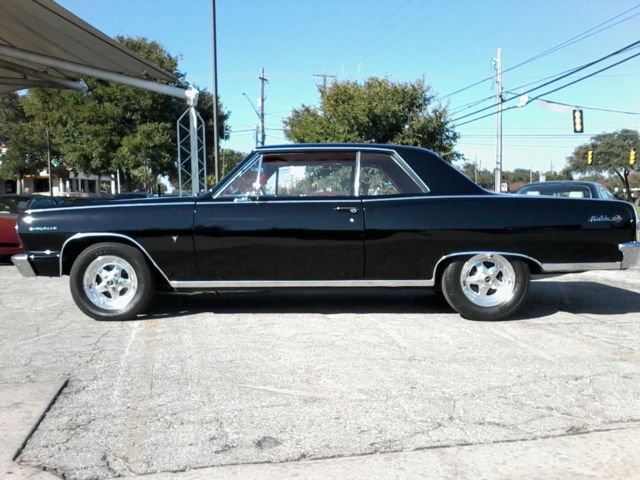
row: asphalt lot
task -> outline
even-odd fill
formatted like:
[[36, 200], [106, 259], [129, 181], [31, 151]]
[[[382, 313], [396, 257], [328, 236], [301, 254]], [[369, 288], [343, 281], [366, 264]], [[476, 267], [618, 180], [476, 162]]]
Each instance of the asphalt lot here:
[[118, 323], [92, 321], [77, 311], [70, 297], [67, 279], [23, 279], [12, 266], [0, 266], [0, 383], [44, 382], [53, 377], [69, 377], [68, 383], [20, 455], [21, 463], [45, 468], [71, 479], [92, 479], [170, 471], [177, 472], [210, 466], [339, 457], [463, 444], [477, 445], [569, 435], [640, 422], [640, 271], [585, 273], [534, 281], [527, 304], [514, 320], [496, 323], [467, 321], [454, 314], [437, 294], [418, 290], [320, 291], [158, 296], [147, 318]]

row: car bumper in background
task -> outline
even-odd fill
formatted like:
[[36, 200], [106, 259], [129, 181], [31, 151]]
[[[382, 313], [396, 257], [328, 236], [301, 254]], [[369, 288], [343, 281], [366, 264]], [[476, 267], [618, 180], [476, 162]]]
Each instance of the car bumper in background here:
[[623, 259], [621, 263], [621, 269], [626, 269], [636, 267], [640, 267], [640, 242], [637, 241], [635, 242], [624, 243], [619, 245], [619, 249], [623, 255]]

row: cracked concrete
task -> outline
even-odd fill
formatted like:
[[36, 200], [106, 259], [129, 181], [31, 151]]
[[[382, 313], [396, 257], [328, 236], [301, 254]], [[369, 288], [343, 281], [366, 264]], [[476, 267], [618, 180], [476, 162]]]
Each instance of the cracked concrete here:
[[216, 466], [295, 461], [417, 450], [456, 445], [477, 445], [555, 437], [607, 428], [613, 424], [635, 426], [640, 415], [640, 271], [584, 273], [534, 282], [529, 300], [516, 320], [497, 323], [470, 322], [452, 313], [435, 293], [416, 291], [365, 290], [352, 292], [328, 291], [254, 293], [219, 296], [205, 295], [158, 296], [148, 317], [132, 322], [95, 322], [80, 314], [71, 302], [66, 279], [22, 279], [13, 268], [0, 266], [0, 282], [12, 286], [0, 292], [2, 340], [0, 382], [39, 382], [57, 375], [71, 380], [21, 454], [19, 462], [63, 473], [68, 480], [95, 479], [190, 470]]

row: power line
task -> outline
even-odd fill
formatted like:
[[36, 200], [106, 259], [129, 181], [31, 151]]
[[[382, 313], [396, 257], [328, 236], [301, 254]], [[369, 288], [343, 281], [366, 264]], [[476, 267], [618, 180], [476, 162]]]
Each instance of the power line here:
[[[578, 72], [586, 69], [592, 66], [602, 62], [612, 57], [625, 52], [639, 45], [640, 45], [640, 40], [639, 40], [596, 60], [570, 70], [566, 73], [544, 83], [543, 84], [511, 97], [502, 101], [503, 104], [521, 96], [538, 90], [563, 79]], [[456, 118], [450, 121], [453, 122], [469, 117], [495, 107], [499, 104], [499, 102], [494, 104]], [[597, 73], [604, 71], [610, 67], [598, 71]], [[619, 62], [611, 66], [615, 66], [623, 62]], [[630, 60], [633, 56], [625, 60], [625, 61]], [[590, 78], [588, 76], [583, 78]]]
[[[540, 99], [543, 96], [551, 94], [575, 84], [592, 77], [600, 73], [640, 56], [640, 52], [626, 58], [608, 66], [584, 76], [573, 81], [539, 95], [530, 99], [529, 102]], [[471, 123], [496, 114], [496, 112], [492, 112], [488, 114], [456, 125], [454, 126], [457, 127]], [[553, 81], [524, 93], [527, 93], [534, 91], [556, 81]], [[502, 110], [503, 112], [514, 108], [518, 108], [518, 106], [512, 106]], [[505, 101], [513, 100], [518, 97], [513, 97]], [[482, 109], [482, 111], [487, 110], [489, 108]], [[466, 117], [470, 115], [465, 115]]]
[[[602, 108], [579, 105], [574, 105], [561, 102], [553, 101], [547, 99], [537, 98], [537, 100], [546, 102], [547, 103], [555, 104], [570, 107], [582, 109], [586, 110], [590, 110], [621, 114], [632, 115], [640, 115], [640, 112], [634, 112]], [[566, 134], [569, 135], [574, 135], [572, 134]]]
[[[640, 14], [640, 12], [614, 23], [594, 32], [593, 30], [597, 29], [626, 14], [636, 9], [640, 8], [640, 4], [638, 4], [581, 33], [523, 61], [515, 65], [504, 70], [503, 73], [508, 72], [562, 49], [576, 43], [631, 19]], [[470, 89], [485, 82], [493, 79], [495, 75], [491, 75], [484, 78], [443, 96], [442, 98], [448, 98], [462, 92]]]

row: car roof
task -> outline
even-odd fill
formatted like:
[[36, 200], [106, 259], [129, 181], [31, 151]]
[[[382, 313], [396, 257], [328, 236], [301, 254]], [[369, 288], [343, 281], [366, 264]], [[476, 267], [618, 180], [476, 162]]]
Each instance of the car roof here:
[[399, 152], [408, 150], [415, 151], [429, 152], [435, 154], [432, 150], [425, 148], [412, 146], [393, 144], [365, 143], [306, 143], [304, 144], [281, 144], [256, 147], [255, 152], [270, 151], [289, 151], [312, 150], [338, 149], [351, 150], [360, 150], [364, 149], [371, 150], [391, 150]]

